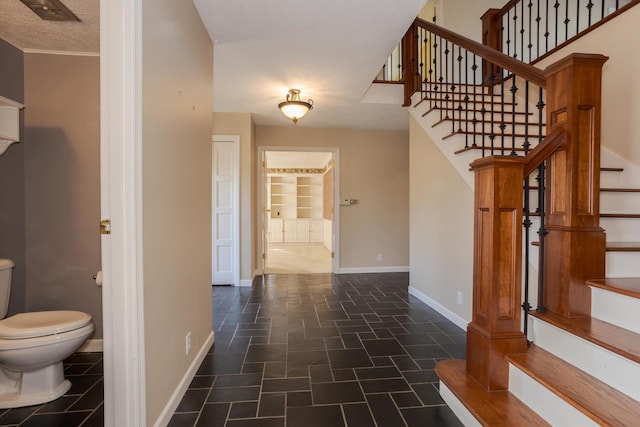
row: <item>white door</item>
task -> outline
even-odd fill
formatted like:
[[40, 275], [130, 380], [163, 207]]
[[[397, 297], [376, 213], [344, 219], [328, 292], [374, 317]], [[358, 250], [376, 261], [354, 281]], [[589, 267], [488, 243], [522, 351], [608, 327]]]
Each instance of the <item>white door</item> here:
[[237, 250], [238, 240], [235, 232], [238, 222], [237, 199], [236, 195], [238, 186], [237, 174], [237, 138], [226, 138], [214, 136], [212, 155], [212, 277], [212, 284], [216, 285], [229, 284], [237, 285], [236, 277], [238, 269], [237, 262]]

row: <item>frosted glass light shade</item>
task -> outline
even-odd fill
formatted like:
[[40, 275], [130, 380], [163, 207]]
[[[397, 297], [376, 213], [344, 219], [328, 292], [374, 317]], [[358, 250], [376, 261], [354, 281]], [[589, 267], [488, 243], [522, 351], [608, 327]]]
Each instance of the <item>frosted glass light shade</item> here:
[[285, 101], [279, 104], [278, 106], [282, 113], [287, 117], [291, 119], [296, 123], [298, 119], [304, 117], [313, 107], [313, 102], [310, 98], [307, 102], [301, 100], [299, 95], [300, 91], [296, 89], [290, 89]]

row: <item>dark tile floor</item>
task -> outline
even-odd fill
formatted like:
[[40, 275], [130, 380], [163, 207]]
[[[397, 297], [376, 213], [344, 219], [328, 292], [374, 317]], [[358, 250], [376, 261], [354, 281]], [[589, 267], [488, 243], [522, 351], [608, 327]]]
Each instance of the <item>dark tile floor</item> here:
[[0, 426], [41, 427], [52, 427], [56, 426], [65, 427], [103, 427], [103, 353], [76, 353], [64, 362], [65, 375], [72, 383], [71, 389], [63, 396], [55, 401], [40, 405], [12, 409], [0, 410]]
[[328, 427], [460, 426], [459, 421], [439, 397], [434, 366], [438, 360], [452, 357], [465, 358], [465, 333], [433, 310], [408, 294], [408, 274], [375, 274], [327, 275], [272, 275], [253, 288], [214, 287], [213, 293], [215, 344], [205, 359], [170, 422], [170, 427], [196, 426], [257, 427]]
[[[170, 427], [195, 426], [257, 427], [412, 426], [457, 426], [461, 425], [439, 396], [434, 366], [438, 360], [452, 357], [465, 358], [465, 333], [440, 315], [407, 293], [408, 274], [384, 274], [328, 275], [273, 275], [254, 288], [213, 287], [215, 345], [203, 362], [170, 423]], [[65, 374], [73, 383], [71, 390], [58, 400], [42, 405], [0, 411], [0, 426], [41, 427], [103, 427], [103, 369], [101, 353], [80, 353], [65, 361]]]

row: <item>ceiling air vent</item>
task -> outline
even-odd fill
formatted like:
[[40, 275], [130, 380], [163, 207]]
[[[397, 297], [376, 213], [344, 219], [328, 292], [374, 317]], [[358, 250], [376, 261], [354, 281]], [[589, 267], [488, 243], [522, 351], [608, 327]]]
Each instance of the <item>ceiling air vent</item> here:
[[62, 21], [80, 21], [80, 19], [63, 4], [58, 0], [19, 0], [35, 13], [43, 20]]

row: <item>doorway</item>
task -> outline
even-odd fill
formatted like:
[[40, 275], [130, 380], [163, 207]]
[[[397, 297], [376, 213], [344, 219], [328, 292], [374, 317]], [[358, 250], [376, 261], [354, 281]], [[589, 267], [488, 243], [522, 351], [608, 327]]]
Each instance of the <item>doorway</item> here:
[[263, 272], [267, 274], [286, 274], [331, 273], [336, 270], [335, 256], [337, 220], [334, 214], [337, 150], [329, 149], [315, 149], [303, 150], [299, 148], [283, 149], [285, 148], [262, 148], [261, 156], [263, 160], [261, 190], [263, 211], [262, 232]]

